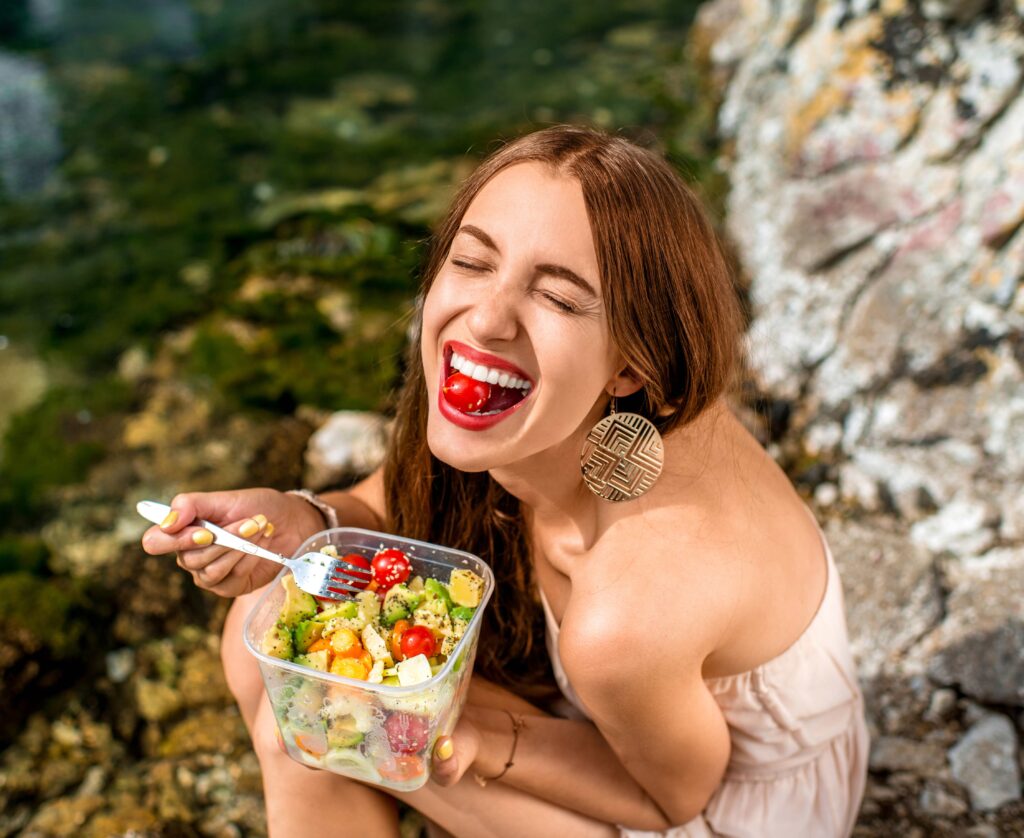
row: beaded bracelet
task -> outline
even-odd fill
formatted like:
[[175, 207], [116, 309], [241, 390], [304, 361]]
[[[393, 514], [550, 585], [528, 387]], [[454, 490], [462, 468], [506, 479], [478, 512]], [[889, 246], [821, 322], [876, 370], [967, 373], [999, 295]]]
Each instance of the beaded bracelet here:
[[503, 777], [509, 769], [514, 763], [514, 758], [518, 741], [520, 729], [525, 728], [526, 724], [522, 717], [516, 717], [506, 709], [504, 711], [509, 717], [512, 723], [513, 741], [509, 757], [503, 768], [498, 775], [491, 777], [484, 777], [478, 773], [474, 773], [474, 778], [478, 785], [482, 787], [486, 786], [488, 782], [497, 780]]

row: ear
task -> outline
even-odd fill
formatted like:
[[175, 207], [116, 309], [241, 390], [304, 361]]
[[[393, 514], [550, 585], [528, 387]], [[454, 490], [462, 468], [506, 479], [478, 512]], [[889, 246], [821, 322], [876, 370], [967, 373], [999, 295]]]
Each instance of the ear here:
[[632, 368], [627, 365], [615, 376], [607, 383], [605, 388], [609, 395], [618, 398], [629, 396], [642, 389], [643, 384], [636, 375]]

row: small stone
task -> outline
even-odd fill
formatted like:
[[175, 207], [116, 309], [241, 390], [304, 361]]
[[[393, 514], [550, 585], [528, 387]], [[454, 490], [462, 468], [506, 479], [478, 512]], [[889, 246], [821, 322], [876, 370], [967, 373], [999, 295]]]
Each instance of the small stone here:
[[386, 437], [386, 423], [383, 417], [375, 413], [352, 411], [340, 411], [335, 413], [310, 437], [305, 455], [305, 485], [315, 490], [322, 489], [337, 483], [346, 477], [368, 474], [381, 463], [384, 457]]
[[832, 483], [822, 483], [814, 490], [814, 499], [816, 504], [820, 507], [827, 507], [831, 506], [838, 500], [839, 492], [837, 486]]
[[954, 690], [947, 688], [939, 688], [932, 695], [928, 707], [924, 715], [924, 720], [937, 724], [949, 718], [955, 710], [957, 701], [957, 696]]
[[945, 752], [941, 745], [934, 743], [917, 741], [897, 736], [881, 736], [872, 743], [869, 760], [869, 765], [872, 770], [901, 771], [909, 771], [919, 775], [930, 776], [940, 774], [945, 767]]
[[992, 713], [971, 727], [963, 737], [948, 753], [953, 776], [968, 790], [972, 808], [978, 811], [994, 811], [1004, 804], [1021, 798], [1020, 773], [1017, 758], [1017, 739], [1016, 732], [1010, 720], [1001, 714]]
[[135, 666], [135, 653], [132, 648], [128, 647], [108, 652], [105, 658], [108, 676], [113, 683], [121, 683], [127, 680], [134, 670]]
[[166, 719], [178, 711], [182, 705], [181, 695], [163, 682], [140, 678], [136, 682], [136, 701], [141, 716], [149, 721], [157, 722]]

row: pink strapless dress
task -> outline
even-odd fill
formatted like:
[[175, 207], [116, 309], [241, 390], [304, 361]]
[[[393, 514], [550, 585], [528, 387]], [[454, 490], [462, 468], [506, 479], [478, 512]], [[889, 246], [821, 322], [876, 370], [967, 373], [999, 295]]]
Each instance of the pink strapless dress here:
[[[621, 834], [630, 838], [660, 835], [682, 838], [721, 836], [759, 838], [837, 838], [851, 834], [865, 789], [869, 743], [862, 698], [848, 641], [841, 584], [832, 554], [822, 533], [827, 566], [826, 590], [814, 618], [797, 640], [782, 653], [750, 671], [724, 677], [704, 679], [727, 721], [732, 751], [723, 780], [699, 817], [665, 832], [648, 832], [621, 828]], [[586, 712], [565, 673], [558, 652], [559, 627], [541, 591], [547, 623], [547, 645], [558, 684], [574, 710], [586, 717]]]

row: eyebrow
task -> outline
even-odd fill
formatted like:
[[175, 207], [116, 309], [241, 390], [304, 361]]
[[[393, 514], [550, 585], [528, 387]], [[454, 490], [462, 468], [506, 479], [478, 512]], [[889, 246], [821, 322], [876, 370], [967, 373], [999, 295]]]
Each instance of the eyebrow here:
[[[567, 280], [585, 292], [596, 298], [598, 296], [592, 285], [586, 280], [567, 267], [543, 262], [535, 267], [539, 272]], [[487, 247], [500, 254], [500, 249], [491, 237], [482, 229], [473, 225], [467, 224], [461, 226], [456, 234], [465, 233], [474, 237]]]

